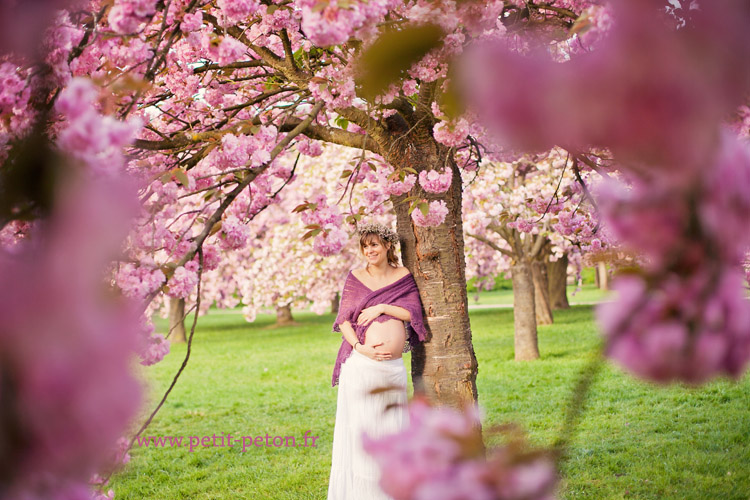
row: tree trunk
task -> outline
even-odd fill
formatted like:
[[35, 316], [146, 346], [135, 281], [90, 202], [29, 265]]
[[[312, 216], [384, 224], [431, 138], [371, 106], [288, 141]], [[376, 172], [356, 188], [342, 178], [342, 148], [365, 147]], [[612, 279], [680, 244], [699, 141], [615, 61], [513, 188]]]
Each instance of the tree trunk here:
[[532, 278], [534, 286], [535, 302], [535, 313], [537, 325], [546, 325], [553, 324], [553, 316], [550, 304], [549, 287], [546, 264], [545, 262], [534, 260], [531, 265]]
[[601, 290], [609, 290], [608, 283], [608, 273], [606, 265], [603, 261], [598, 262], [596, 275], [598, 276], [598, 285]]
[[293, 319], [290, 305], [283, 306], [276, 306], [276, 325], [284, 325], [292, 323]]
[[185, 299], [170, 297], [169, 302], [169, 331], [171, 332], [169, 335], [169, 339], [171, 343], [186, 343], [186, 334], [184, 322], [185, 310]]
[[331, 301], [331, 314], [337, 315], [339, 311], [339, 309], [340, 297], [338, 292], [336, 292], [336, 294], [332, 300]]
[[464, 246], [461, 212], [461, 179], [458, 169], [447, 148], [435, 142], [431, 135], [431, 127], [415, 127], [409, 133], [409, 140], [400, 140], [386, 158], [395, 167], [410, 167], [420, 171], [429, 167], [442, 169], [446, 164], [452, 169], [453, 177], [451, 188], [441, 196], [424, 192], [418, 184], [408, 193], [428, 200], [443, 199], [447, 205], [449, 212], [443, 223], [436, 227], [421, 227], [414, 225], [409, 212], [409, 204], [402, 202], [407, 194], [392, 198], [397, 216], [397, 224], [404, 264], [412, 273], [418, 286], [425, 313], [427, 327], [431, 336], [412, 353], [412, 376], [416, 393], [423, 394], [436, 404], [458, 408], [477, 400], [476, 378], [478, 365], [472, 344], [465, 275]]
[[568, 309], [570, 308], [567, 296], [567, 277], [568, 257], [565, 253], [561, 258], [556, 261], [547, 263], [547, 275], [549, 283], [549, 289], [550, 305], [553, 310]]
[[535, 308], [535, 294], [531, 266], [526, 263], [517, 263], [511, 267], [514, 302], [514, 340], [515, 360], [520, 361], [534, 360], [539, 358]]

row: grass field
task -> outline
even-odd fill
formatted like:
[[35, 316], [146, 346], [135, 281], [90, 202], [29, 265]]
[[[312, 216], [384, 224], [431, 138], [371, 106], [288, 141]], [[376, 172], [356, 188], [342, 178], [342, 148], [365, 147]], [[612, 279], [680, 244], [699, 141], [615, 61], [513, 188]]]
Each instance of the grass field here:
[[[271, 316], [261, 316], [254, 324], [246, 324], [240, 315], [209, 315], [200, 319], [187, 369], [145, 436], [265, 436], [301, 436], [308, 430], [317, 437], [317, 447], [249, 447], [198, 447], [191, 452], [187, 447], [134, 447], [128, 467], [112, 479], [117, 499], [325, 499], [327, 489], [337, 390], [330, 387], [330, 376], [340, 338], [329, 330], [334, 317], [297, 313], [298, 326], [274, 329]], [[750, 499], [750, 376], [739, 382], [718, 381], [700, 388], [658, 387], [636, 381], [609, 364], [604, 366], [597, 378], [563, 470], [562, 499]], [[526, 428], [535, 444], [549, 445], [558, 435], [571, 388], [599, 343], [590, 306], [580, 306], [556, 314], [556, 324], [539, 329], [541, 360], [530, 363], [513, 362], [512, 311], [504, 308], [471, 311], [475, 351], [479, 361], [478, 387], [480, 404], [486, 412], [485, 426], [514, 420]], [[150, 409], [166, 388], [185, 355], [185, 345], [175, 345], [163, 362], [141, 371], [152, 386]]]
[[[511, 306], [513, 303], [513, 293], [511, 289], [498, 289], [490, 291], [483, 291], [478, 294], [475, 292], [469, 292], [468, 297], [469, 305], [500, 305]], [[601, 290], [593, 285], [584, 284], [579, 290], [576, 286], [568, 286], [567, 293], [569, 302], [572, 304], [599, 302], [608, 299], [610, 293]]]

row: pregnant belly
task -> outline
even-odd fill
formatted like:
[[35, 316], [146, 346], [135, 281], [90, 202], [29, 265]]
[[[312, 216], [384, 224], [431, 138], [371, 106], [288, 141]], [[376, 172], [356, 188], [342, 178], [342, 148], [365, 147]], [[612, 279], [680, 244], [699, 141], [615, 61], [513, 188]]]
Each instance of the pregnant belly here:
[[403, 321], [395, 319], [391, 319], [380, 323], [376, 322], [372, 322], [366, 331], [365, 346], [373, 346], [382, 342], [383, 344], [379, 349], [388, 351], [391, 355], [391, 359], [396, 359], [401, 358], [406, 337], [406, 333]]

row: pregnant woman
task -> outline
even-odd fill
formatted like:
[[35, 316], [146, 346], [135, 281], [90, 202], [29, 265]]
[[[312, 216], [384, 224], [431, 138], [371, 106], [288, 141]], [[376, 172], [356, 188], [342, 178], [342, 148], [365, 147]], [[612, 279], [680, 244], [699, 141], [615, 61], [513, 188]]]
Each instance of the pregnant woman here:
[[333, 327], [334, 331], [341, 332], [343, 341], [338, 354], [333, 374], [332, 385], [339, 384], [328, 496], [328, 500], [386, 500], [390, 498], [382, 492], [378, 484], [380, 474], [376, 462], [362, 449], [362, 434], [366, 432], [372, 438], [399, 431], [408, 424], [407, 404], [407, 376], [401, 355], [425, 339], [426, 331], [423, 322], [422, 307], [415, 281], [407, 269], [399, 266], [395, 253], [398, 237], [392, 230], [381, 224], [366, 224], [359, 229], [360, 247], [367, 262], [366, 268], [349, 272], [345, 283], [338, 314]]

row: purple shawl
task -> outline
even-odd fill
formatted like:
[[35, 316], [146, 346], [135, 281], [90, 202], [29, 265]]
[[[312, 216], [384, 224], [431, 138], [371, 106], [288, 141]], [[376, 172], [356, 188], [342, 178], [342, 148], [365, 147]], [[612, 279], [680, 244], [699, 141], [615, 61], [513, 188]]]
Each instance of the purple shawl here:
[[[363, 309], [379, 304], [394, 305], [408, 310], [411, 316], [411, 320], [407, 326], [407, 341], [403, 352], [408, 352], [420, 342], [425, 340], [427, 332], [424, 325], [420, 296], [413, 276], [408, 274], [391, 284], [373, 291], [366, 286], [350, 272], [346, 279], [340, 302], [338, 315], [333, 325], [333, 331], [340, 332], [339, 324], [349, 321], [353, 328], [359, 341], [364, 344], [366, 331], [373, 322], [382, 322], [392, 319], [399, 319], [386, 314], [380, 315], [371, 322], [365, 325], [357, 325], [356, 321]], [[342, 336], [343, 340], [337, 356], [332, 379], [332, 386], [337, 385], [342, 364], [346, 361], [352, 351], [352, 345]]]

